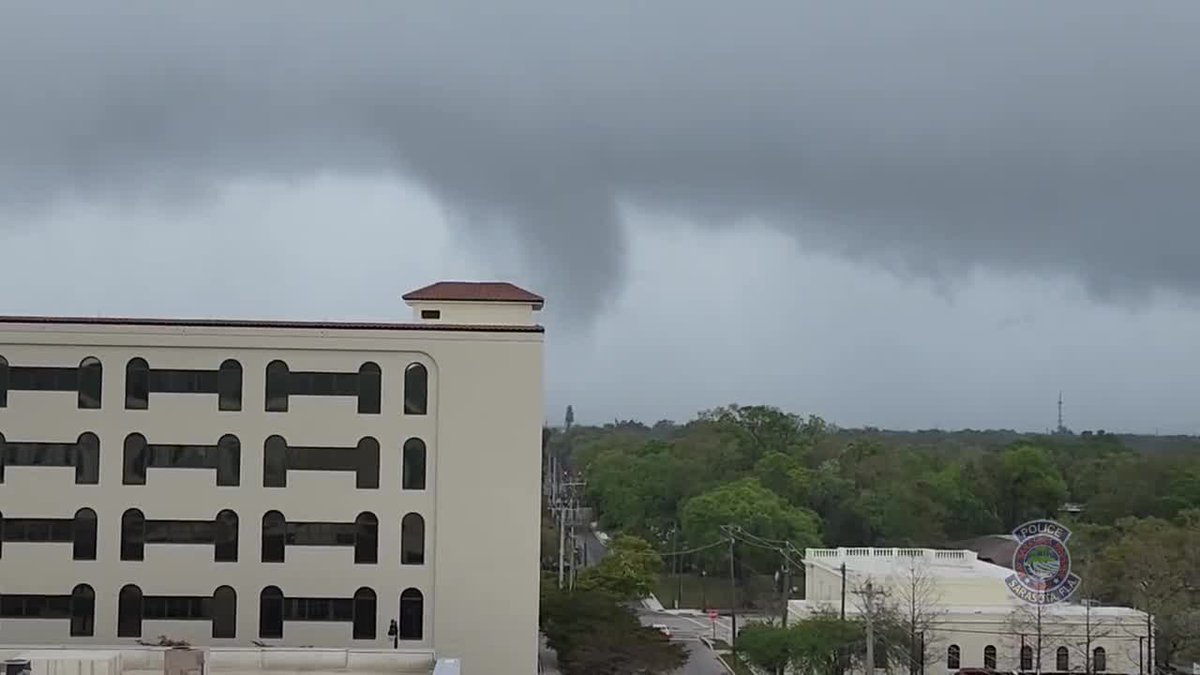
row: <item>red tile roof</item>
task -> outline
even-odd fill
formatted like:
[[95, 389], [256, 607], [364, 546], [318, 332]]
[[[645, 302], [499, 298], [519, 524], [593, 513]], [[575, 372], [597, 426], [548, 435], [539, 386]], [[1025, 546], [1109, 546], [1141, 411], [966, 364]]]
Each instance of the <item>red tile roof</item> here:
[[479, 282], [443, 281], [409, 292], [401, 297], [407, 301], [435, 301], [496, 302], [519, 303], [533, 304], [535, 309], [541, 309], [545, 298], [507, 282]]
[[101, 325], [118, 325], [164, 327], [296, 329], [301, 330], [410, 331], [490, 332], [543, 332], [544, 328], [539, 325], [492, 325], [416, 323], [352, 322], [279, 321], [213, 319], [176, 319], [154, 318], [16, 316], [0, 316], [0, 324]]

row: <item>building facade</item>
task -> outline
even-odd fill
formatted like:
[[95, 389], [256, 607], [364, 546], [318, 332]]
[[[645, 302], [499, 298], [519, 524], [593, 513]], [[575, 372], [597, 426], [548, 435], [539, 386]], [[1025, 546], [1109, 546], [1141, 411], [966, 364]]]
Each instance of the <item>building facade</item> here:
[[[1127, 607], [1101, 607], [1071, 602], [1038, 607], [1016, 599], [1003, 583], [1013, 570], [980, 560], [974, 551], [900, 548], [839, 548], [805, 550], [805, 599], [790, 602], [789, 613], [798, 620], [822, 611], [840, 614], [844, 605], [847, 617], [862, 617], [868, 606], [889, 608], [910, 616], [914, 604], [926, 618], [915, 622], [929, 627], [924, 639], [924, 673], [952, 673], [960, 669], [979, 668], [1025, 673], [1147, 673], [1146, 636], [1150, 633], [1147, 614]], [[908, 672], [908, 662], [887, 661], [885, 645], [876, 651], [876, 672]], [[906, 655], [908, 644], [897, 646]]]
[[444, 282], [405, 295], [414, 317], [409, 323], [325, 323], [0, 317], [0, 644], [126, 645], [168, 639], [215, 647], [287, 646], [392, 649], [389, 626], [396, 621], [398, 649], [460, 658], [465, 672], [526, 675], [536, 671], [543, 330], [533, 319], [543, 299], [509, 284]]

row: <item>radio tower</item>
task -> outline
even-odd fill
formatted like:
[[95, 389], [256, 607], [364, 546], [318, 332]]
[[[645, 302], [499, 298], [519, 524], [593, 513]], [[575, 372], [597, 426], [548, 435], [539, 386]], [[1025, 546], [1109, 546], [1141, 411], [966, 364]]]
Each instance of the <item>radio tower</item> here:
[[1063, 419], [1063, 396], [1060, 389], [1058, 400], [1058, 421], [1056, 430], [1056, 434], [1061, 435], [1068, 435], [1072, 432], [1065, 427]]

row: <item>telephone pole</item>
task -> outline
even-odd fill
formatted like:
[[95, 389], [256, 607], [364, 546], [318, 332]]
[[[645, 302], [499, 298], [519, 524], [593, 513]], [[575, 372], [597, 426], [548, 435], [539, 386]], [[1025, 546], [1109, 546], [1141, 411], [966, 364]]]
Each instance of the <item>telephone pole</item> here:
[[730, 572], [730, 578], [731, 600], [730, 604], [731, 626], [731, 638], [730, 645], [732, 649], [736, 643], [737, 627], [737, 620], [736, 607], [737, 601], [735, 571], [735, 549], [736, 539], [731, 533], [730, 538], [730, 564], [729, 568]]
[[782, 580], [783, 584], [782, 591], [782, 598], [783, 602], [781, 622], [782, 622], [782, 627], [786, 628], [788, 619], [789, 609], [789, 601], [791, 589], [791, 566], [785, 558], [782, 574]]
[[868, 673], [875, 673], [874, 651], [875, 647], [874, 640], [874, 622], [875, 600], [877, 596], [886, 597], [886, 592], [874, 588], [872, 582], [868, 579], [863, 590], [853, 591], [865, 600], [864, 615], [866, 626], [866, 658], [863, 670]]

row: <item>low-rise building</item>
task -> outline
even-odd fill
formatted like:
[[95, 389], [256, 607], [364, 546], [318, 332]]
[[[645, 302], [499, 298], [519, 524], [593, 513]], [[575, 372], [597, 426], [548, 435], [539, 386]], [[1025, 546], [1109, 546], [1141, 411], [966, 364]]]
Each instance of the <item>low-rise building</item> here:
[[[925, 653], [923, 673], [950, 673], [968, 667], [1027, 673], [1147, 673], [1146, 639], [1150, 618], [1143, 612], [1125, 607], [1103, 607], [1075, 601], [1041, 606], [1029, 604], [1014, 597], [1004, 583], [1013, 570], [980, 560], [974, 551], [903, 548], [839, 548], [835, 549], [807, 549], [805, 559], [805, 599], [791, 601], [788, 614], [796, 620], [824, 612], [862, 618], [868, 606], [886, 607], [909, 616], [916, 605], [928, 630], [918, 637], [916, 654]], [[876, 651], [876, 671], [908, 672], [909, 663], [884, 662], [887, 653], [908, 653], [909, 645], [882, 645]]]

